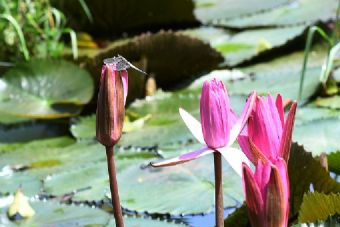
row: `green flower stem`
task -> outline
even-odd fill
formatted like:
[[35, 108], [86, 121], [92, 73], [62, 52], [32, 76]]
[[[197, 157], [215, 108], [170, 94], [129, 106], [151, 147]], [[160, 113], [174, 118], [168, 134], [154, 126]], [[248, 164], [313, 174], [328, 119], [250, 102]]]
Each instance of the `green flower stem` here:
[[214, 160], [215, 180], [215, 218], [216, 222], [215, 226], [218, 227], [224, 227], [224, 214], [223, 197], [223, 193], [222, 174], [222, 160], [221, 153], [217, 152], [214, 152]]
[[119, 196], [117, 179], [116, 174], [115, 162], [114, 157], [114, 151], [113, 146], [106, 146], [106, 151], [108, 167], [108, 170], [110, 182], [111, 198], [112, 202], [114, 215], [116, 224], [116, 227], [124, 227], [124, 225], [122, 213]]

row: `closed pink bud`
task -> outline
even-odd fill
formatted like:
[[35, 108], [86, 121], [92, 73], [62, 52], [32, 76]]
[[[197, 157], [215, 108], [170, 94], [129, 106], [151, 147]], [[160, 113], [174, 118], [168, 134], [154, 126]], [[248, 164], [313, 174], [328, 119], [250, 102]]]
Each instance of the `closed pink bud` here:
[[102, 68], [102, 72], [99, 89], [97, 106], [96, 119], [96, 137], [99, 142], [105, 146], [112, 146], [116, 144], [119, 140], [121, 136], [122, 132], [124, 119], [125, 109], [125, 100], [127, 92], [127, 71], [121, 72], [117, 71], [115, 65], [111, 64], [104, 64]]
[[259, 162], [256, 166], [255, 174], [253, 174], [250, 168], [245, 163], [243, 166], [243, 181], [249, 218], [252, 227], [287, 227], [288, 223], [289, 203], [289, 185], [286, 162], [281, 158], [274, 164], [269, 162], [265, 163]]
[[229, 141], [230, 131], [231, 125], [228, 121], [230, 117], [230, 107], [228, 95], [226, 90], [222, 82], [215, 79], [211, 81], [206, 81], [203, 85], [201, 97], [200, 102], [200, 112], [202, 128], [204, 140], [209, 147], [214, 149], [223, 147], [227, 145]]

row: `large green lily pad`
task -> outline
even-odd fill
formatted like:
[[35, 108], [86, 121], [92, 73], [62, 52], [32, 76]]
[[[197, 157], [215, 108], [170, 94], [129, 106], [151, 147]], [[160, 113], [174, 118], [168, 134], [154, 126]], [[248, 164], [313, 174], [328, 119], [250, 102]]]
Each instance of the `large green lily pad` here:
[[196, 7], [194, 12], [197, 19], [204, 23], [208, 23], [216, 21], [220, 19], [224, 19], [231, 18], [258, 12], [259, 11], [267, 10], [280, 5], [289, 1], [285, 0], [246, 0], [242, 1], [234, 0], [195, 0]]
[[[45, 191], [50, 194], [59, 196], [80, 190], [72, 199], [76, 201], [97, 201], [102, 200], [110, 193], [109, 184], [109, 180], [106, 161], [98, 161], [100, 162], [89, 163], [81, 167], [69, 168], [49, 176], [45, 179], [44, 184]], [[126, 151], [116, 155], [116, 167], [118, 174], [123, 170], [131, 166], [138, 166], [149, 163], [145, 160], [156, 156], [149, 152], [131, 152]]]
[[[140, 211], [147, 211], [153, 213], [169, 213], [174, 215], [198, 213], [206, 213], [214, 210], [214, 181], [213, 164], [212, 156], [208, 156], [185, 164], [161, 169], [147, 168], [140, 169], [137, 165], [123, 171], [119, 176], [120, 186], [122, 192], [121, 197], [123, 207], [133, 210]], [[223, 165], [224, 193], [224, 205], [227, 207], [235, 206], [243, 200], [243, 195], [240, 177], [234, 172], [228, 164], [224, 161]]]
[[294, 128], [293, 137], [294, 141], [296, 141], [301, 144], [303, 144], [306, 150], [310, 151], [315, 155], [319, 155], [323, 152], [328, 153], [335, 151], [340, 150], [339, 136], [340, 134], [340, 120], [339, 116], [334, 118], [330, 118], [317, 120], [304, 124], [298, 125]]
[[89, 74], [84, 70], [70, 63], [59, 60], [36, 60], [20, 64], [8, 71], [0, 80], [0, 111], [8, 114], [26, 118], [44, 118], [44, 119], [65, 117], [75, 115], [80, 112], [82, 105], [86, 104], [92, 97], [94, 88], [92, 80]]
[[249, 60], [259, 55], [284, 45], [288, 42], [303, 34], [306, 26], [291, 26], [289, 27], [277, 28], [257, 29], [239, 32], [234, 34], [229, 31], [219, 28], [205, 27], [183, 31], [183, 33], [201, 39], [209, 44], [224, 57], [224, 61], [223, 65], [234, 66]]
[[[0, 209], [0, 225], [10, 227], [21, 227], [25, 226], [36, 227], [44, 227], [48, 226], [59, 227], [95, 227], [104, 226], [111, 227], [115, 226], [113, 216], [100, 209], [81, 206], [60, 204], [56, 202], [49, 201], [45, 202], [39, 201], [31, 201], [30, 203], [36, 214], [32, 217], [30, 219], [13, 222], [8, 219], [6, 212], [7, 207]], [[125, 217], [125, 225], [129, 227], [183, 227], [186, 225], [171, 223], [165, 221], [161, 221], [149, 219], [133, 217]]]
[[[168, 168], [156, 169], [149, 167], [143, 168], [135, 162], [128, 168], [118, 169], [118, 179], [122, 207], [139, 212], [160, 213], [168, 213], [176, 215], [181, 214], [204, 213], [212, 211], [214, 203], [214, 178], [212, 161], [212, 157], [205, 157], [183, 165]], [[102, 199], [105, 194], [109, 194], [107, 170], [103, 166], [98, 163], [72, 171], [53, 175], [45, 181], [45, 188], [48, 193], [59, 195], [78, 189], [85, 188], [92, 186], [91, 190], [85, 190], [75, 195], [74, 199], [79, 200]], [[225, 206], [236, 206], [243, 198], [240, 178], [232, 170], [226, 162], [223, 166], [224, 172], [224, 198]], [[141, 159], [140, 164], [146, 164]]]
[[283, 26], [301, 24], [306, 24], [306, 26], [315, 23], [319, 21], [326, 22], [330, 20], [335, 18], [338, 2], [334, 0], [326, 0], [322, 1], [316, 0], [297, 0], [272, 9], [270, 10], [254, 14], [238, 17], [233, 18], [229, 20], [218, 20], [213, 24], [220, 25], [229, 27], [240, 28], [252, 27], [269, 26]]

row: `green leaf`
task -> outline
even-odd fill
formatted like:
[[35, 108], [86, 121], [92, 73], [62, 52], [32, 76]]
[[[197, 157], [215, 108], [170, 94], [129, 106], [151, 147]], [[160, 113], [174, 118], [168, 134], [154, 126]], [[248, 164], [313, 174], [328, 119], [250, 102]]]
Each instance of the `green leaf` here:
[[[170, 213], [176, 215], [181, 214], [204, 213], [212, 211], [214, 202], [214, 177], [211, 157], [195, 160], [195, 163], [189, 163], [184, 165], [161, 169], [156, 169], [149, 167], [141, 168], [141, 165], [149, 163], [144, 159], [135, 159], [127, 160], [121, 159], [116, 162], [121, 166], [118, 169], [118, 178], [121, 202], [122, 206], [127, 209], [142, 212], [146, 211], [150, 213]], [[105, 195], [109, 196], [109, 189], [108, 176], [105, 162], [92, 164], [84, 168], [80, 168], [53, 175], [45, 180], [45, 189], [48, 193], [56, 195], [62, 195], [80, 189], [91, 187], [90, 189], [81, 191], [74, 196], [73, 200], [99, 200], [103, 199]], [[241, 180], [225, 162], [224, 169], [224, 198], [225, 206], [236, 206], [238, 201], [242, 201]]]
[[[107, 165], [106, 161], [90, 162], [85, 166], [83, 161], [81, 167], [66, 168], [62, 171], [58, 173], [58, 172], [47, 177], [44, 181], [44, 187], [46, 192], [53, 195], [61, 196], [79, 190], [72, 199], [75, 201], [97, 201], [102, 200], [110, 193], [109, 184], [109, 178], [107, 170]], [[156, 156], [150, 152], [127, 151], [123, 152], [119, 152], [115, 155], [116, 163], [116, 167], [118, 174], [123, 170], [131, 166], [138, 166], [144, 163], [147, 164], [146, 160]]]
[[20, 187], [22, 188], [27, 196], [33, 196], [39, 194], [42, 186], [42, 182], [34, 176], [28, 173], [24, 172], [17, 172], [15, 173], [11, 170], [9, 166], [4, 166], [6, 167], [1, 168], [0, 175], [0, 182], [1, 186], [0, 191], [0, 195], [2, 194], [13, 193]]
[[27, 149], [25, 150], [32, 149], [30, 150], [41, 149], [58, 148], [65, 147], [74, 143], [74, 140], [68, 137], [64, 136], [65, 137], [60, 137], [45, 139], [34, 140], [30, 142], [24, 143], [13, 143], [7, 144], [9, 143], [3, 143], [5, 144], [0, 143], [0, 152], [4, 152], [13, 151], [20, 149]]
[[260, 11], [267, 10], [280, 5], [290, 1], [284, 0], [276, 0], [278, 1], [273, 0], [267, 1], [269, 0], [259, 0], [255, 2], [251, 0], [245, 0], [241, 1], [233, 0], [194, 0], [196, 7], [194, 12], [197, 19], [204, 23], [209, 23], [213, 21], [218, 21], [222, 19], [227, 19], [240, 16], [254, 13]]
[[216, 25], [231, 27], [236, 28], [257, 27], [266, 26], [283, 26], [301, 24], [309, 25], [320, 21], [325, 22], [330, 20], [334, 20], [338, 4], [337, 1], [329, 0], [322, 1], [316, 0], [302, 0], [294, 2], [287, 2], [286, 4], [279, 6], [267, 11], [263, 11], [255, 14], [249, 15], [242, 17], [236, 17], [230, 20], [220, 20], [213, 23]]
[[331, 96], [333, 97], [322, 98], [320, 97], [315, 100], [315, 105], [318, 106], [327, 108], [336, 109], [340, 109], [340, 96]]
[[87, 72], [72, 64], [64, 61], [56, 60], [34, 60], [34, 61], [22, 63], [7, 72], [0, 80], [0, 111], [9, 114], [27, 118], [43, 118], [45, 119], [65, 117], [75, 115], [80, 112], [82, 105], [86, 104], [92, 97], [94, 88], [92, 79]]
[[323, 193], [313, 192], [315, 193], [307, 193], [304, 195], [300, 210], [298, 219], [300, 223], [307, 223], [319, 221], [325, 221], [328, 217], [336, 214], [340, 216], [340, 194], [334, 194], [332, 193], [327, 195]]
[[340, 149], [339, 137], [340, 131], [340, 117], [332, 117], [334, 118], [321, 119], [313, 121], [303, 124], [295, 126], [293, 134], [293, 140], [299, 142], [297, 143], [303, 144], [307, 151], [311, 151], [315, 156], [319, 155], [323, 152], [325, 153], [329, 153]]
[[[114, 219], [112, 215], [100, 209], [77, 205], [67, 205], [49, 201], [45, 202], [32, 200], [30, 203], [35, 211], [37, 213], [32, 218], [15, 222], [8, 219], [6, 212], [7, 207], [0, 209], [0, 224], [9, 227], [17, 227], [21, 226], [30, 227], [44, 227], [49, 226], [60, 227], [64, 226], [71, 227], [99, 227], [103, 226], [110, 227], [115, 227]], [[130, 217], [124, 217], [124, 221], [127, 227], [184, 227], [185, 225], [181, 224], [177, 224], [169, 222], [149, 219], [151, 218], [134, 217], [128, 216]]]
[[321, 120], [325, 120], [329, 118], [333, 118], [340, 117], [340, 113], [339, 111], [325, 108], [320, 108], [316, 107], [313, 105], [308, 105], [305, 107], [301, 107], [297, 108], [297, 110], [295, 120], [295, 126], [301, 125], [307, 123], [311, 123], [314, 121]]
[[336, 151], [336, 152], [329, 153], [327, 156], [328, 163], [328, 167], [331, 172], [335, 172], [336, 174], [340, 174], [340, 151]]
[[289, 41], [297, 37], [302, 35], [305, 28], [304, 26], [291, 26], [291, 27], [259, 29], [244, 31], [235, 34], [219, 28], [205, 27], [183, 31], [183, 33], [202, 40], [210, 44], [217, 52], [221, 53], [224, 58], [224, 62], [223, 65], [232, 66], [248, 61], [261, 54], [267, 52], [284, 45]]
[[[147, 211], [151, 213], [169, 213], [173, 215], [203, 213], [212, 212], [214, 205], [214, 177], [212, 161], [212, 156], [207, 156], [184, 164], [160, 169], [150, 168], [141, 168], [137, 166], [133, 166], [123, 171], [118, 177], [120, 185], [122, 206], [126, 208], [140, 212]], [[239, 202], [243, 200], [241, 181], [239, 177], [224, 160], [223, 163], [223, 177], [224, 203], [225, 207], [229, 207], [236, 206]], [[135, 188], [130, 186], [135, 184]]]
[[331, 193], [340, 193], [340, 184], [329, 176], [329, 173], [320, 165], [319, 161], [315, 160], [310, 152], [306, 152], [302, 146], [292, 143], [291, 153], [288, 165], [288, 169], [290, 181], [290, 216], [293, 217], [299, 212], [303, 197], [304, 193], [309, 192], [311, 185], [316, 192]]

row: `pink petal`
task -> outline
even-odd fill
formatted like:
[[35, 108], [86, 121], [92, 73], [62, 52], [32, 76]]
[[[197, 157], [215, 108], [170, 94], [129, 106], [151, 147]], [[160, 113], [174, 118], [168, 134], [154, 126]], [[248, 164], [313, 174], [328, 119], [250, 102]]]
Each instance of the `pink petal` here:
[[201, 144], [205, 144], [205, 142], [203, 136], [201, 124], [199, 121], [186, 111], [184, 109], [180, 108], [179, 109], [179, 113], [187, 127], [194, 136]]
[[158, 162], [152, 163], [150, 164], [154, 167], [160, 167], [171, 166], [187, 162], [198, 158], [214, 152], [215, 151], [210, 149], [206, 147], [205, 148], [187, 153], [171, 159], [163, 160]]
[[[288, 171], [286, 162], [282, 159], [280, 159], [275, 162], [275, 165], [281, 177], [282, 187], [283, 195], [283, 199], [285, 214], [286, 218], [285, 216], [286, 224], [288, 220], [289, 208], [289, 199], [290, 189]], [[284, 225], [287, 226], [287, 225], [288, 224]]]
[[284, 127], [284, 110], [283, 99], [281, 95], [279, 94], [278, 93], [276, 100], [275, 105], [276, 103], [276, 107], [278, 111], [281, 122], [282, 128]]
[[290, 149], [292, 140], [292, 133], [294, 125], [296, 109], [297, 109], [297, 104], [296, 102], [292, 102], [294, 103], [292, 104], [286, 120], [281, 139], [279, 154], [284, 160], [288, 162], [289, 157], [290, 153]]
[[230, 126], [228, 120], [229, 113], [230, 108], [228, 95], [223, 83], [224, 82], [214, 79], [210, 81], [205, 81], [202, 88], [202, 92], [200, 100], [200, 114], [202, 129], [204, 140], [208, 146], [214, 149], [226, 146], [229, 140]]
[[249, 98], [248, 99], [242, 112], [239, 119], [236, 122], [232, 127], [230, 133], [230, 137], [228, 145], [227, 144], [228, 147], [232, 145], [235, 141], [247, 122], [250, 115], [252, 111], [253, 107], [255, 103], [256, 97], [256, 91], [253, 91]]
[[125, 99], [124, 105], [126, 102], [126, 100], [128, 92], [128, 74], [127, 70], [123, 70], [119, 73], [121, 73], [120, 76], [121, 74], [123, 84], [124, 94], [124, 101]]
[[271, 227], [286, 227], [288, 222], [287, 215], [287, 208], [288, 202], [286, 199], [285, 194], [283, 188], [284, 188], [282, 178], [280, 173], [276, 166], [272, 166], [270, 177], [267, 188], [266, 205], [266, 215], [267, 213], [266, 222], [266, 226]]
[[229, 147], [225, 147], [217, 149], [223, 156], [225, 159], [239, 176], [242, 176], [242, 163], [244, 163], [248, 165], [250, 164], [249, 160], [241, 150], [235, 148]]
[[259, 227], [265, 226], [265, 206], [262, 195], [256, 181], [252, 172], [250, 168], [245, 164], [243, 164], [243, 184], [246, 198], [246, 202], [248, 210], [249, 218], [252, 226]]

